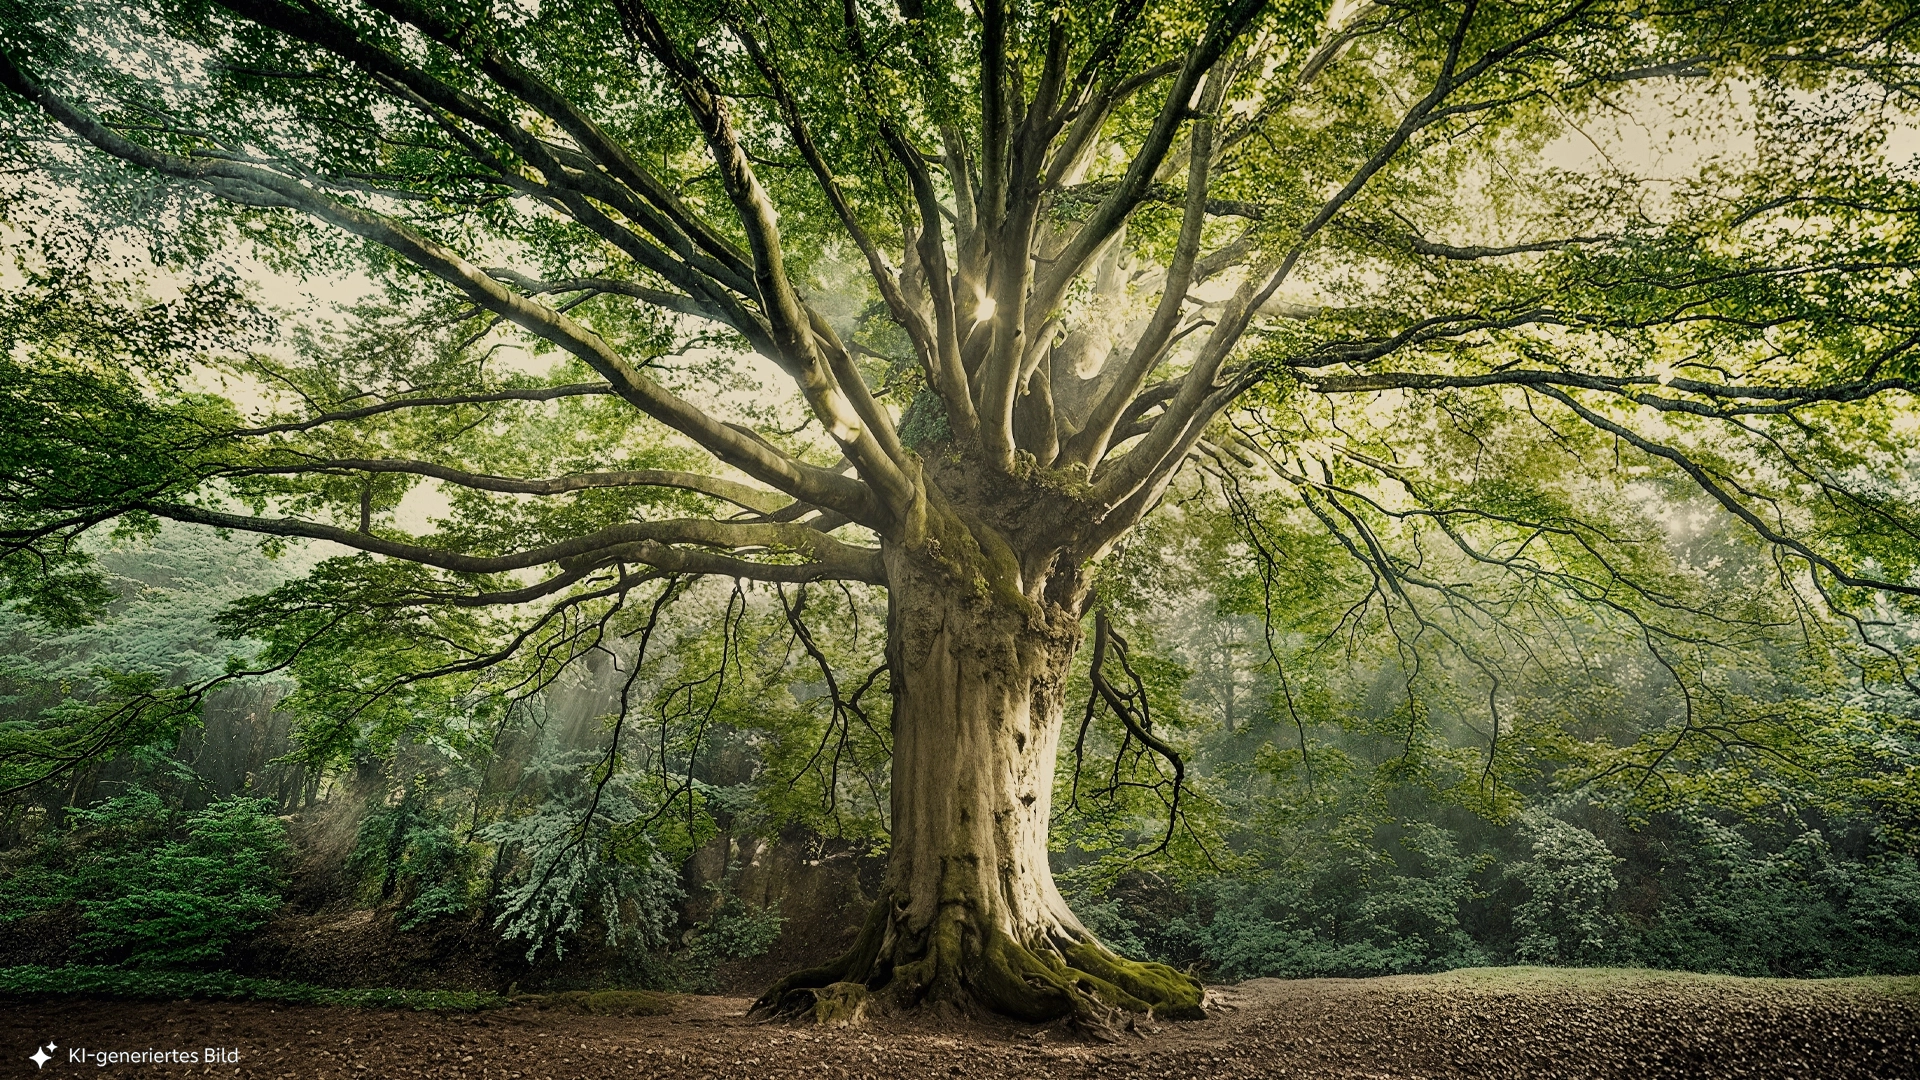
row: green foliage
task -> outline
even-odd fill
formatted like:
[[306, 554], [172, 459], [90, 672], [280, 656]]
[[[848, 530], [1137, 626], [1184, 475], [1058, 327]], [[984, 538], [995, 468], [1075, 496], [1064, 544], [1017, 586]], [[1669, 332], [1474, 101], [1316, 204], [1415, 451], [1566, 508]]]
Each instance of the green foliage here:
[[[1354, 976], [1442, 970], [1488, 963], [1637, 966], [1740, 975], [1815, 977], [1920, 973], [1920, 938], [1913, 929], [1920, 906], [1920, 872], [1911, 854], [1841, 855], [1819, 831], [1801, 831], [1771, 848], [1758, 839], [1778, 829], [1721, 824], [1701, 815], [1671, 817], [1612, 833], [1614, 847], [1582, 825], [1535, 810], [1504, 826], [1464, 819], [1445, 829], [1422, 821], [1390, 829], [1339, 854], [1317, 847], [1275, 867], [1143, 892], [1139, 879], [1123, 878], [1110, 892], [1075, 902], [1091, 928], [1131, 954], [1202, 966], [1216, 978]], [[1469, 845], [1482, 849], [1476, 858], [1458, 854]]]
[[1529, 857], [1506, 867], [1504, 872], [1523, 887], [1527, 896], [1513, 908], [1513, 959], [1518, 962], [1575, 966], [1599, 966], [1608, 960], [1619, 935], [1619, 919], [1614, 913], [1614, 895], [1617, 888], [1616, 869], [1622, 863], [1595, 834], [1536, 809], [1522, 815], [1517, 825], [1521, 837], [1530, 847]]
[[494, 899], [495, 925], [506, 939], [523, 945], [529, 962], [550, 951], [554, 959], [563, 959], [577, 934], [597, 925], [605, 945], [617, 951], [638, 953], [665, 946], [667, 929], [675, 917], [672, 906], [682, 895], [676, 867], [656, 845], [651, 833], [627, 828], [641, 813], [625, 786], [581, 784], [579, 754], [538, 760], [529, 767], [554, 775], [550, 797], [525, 814], [492, 823], [477, 835], [498, 848], [498, 859], [515, 871], [503, 879]]
[[694, 944], [695, 954], [706, 960], [750, 959], [766, 952], [780, 935], [783, 923], [778, 901], [764, 908], [751, 907], [731, 893], [725, 893], [705, 923], [696, 929]]
[[605, 929], [605, 940], [619, 948], [640, 949], [663, 946], [672, 902], [681, 896], [673, 866], [655, 851], [629, 847], [613, 858], [603, 855], [600, 841], [582, 839], [576, 817], [558, 811], [537, 814], [489, 828], [485, 839], [529, 852], [530, 863], [521, 881], [503, 891], [497, 925], [507, 939], [524, 944], [530, 961], [550, 949], [556, 959], [563, 958], [570, 938], [596, 916]]
[[0, 791], [26, 787], [81, 767], [157, 746], [170, 750], [182, 731], [196, 723], [201, 696], [198, 692], [253, 649], [249, 643], [221, 637], [215, 619], [228, 604], [250, 593], [273, 587], [301, 569], [306, 560], [292, 554], [278, 561], [266, 559], [254, 544], [168, 523], [147, 534], [90, 543], [76, 550], [114, 600], [100, 618], [79, 627], [51, 623], [18, 609], [0, 610]]
[[1281, 874], [1256, 883], [1222, 882], [1213, 894], [1214, 916], [1198, 934], [1200, 952], [1223, 978], [1238, 979], [1260, 975], [1311, 976], [1353, 976], [1441, 970], [1484, 963], [1487, 958], [1461, 925], [1465, 907], [1472, 894], [1477, 861], [1459, 854], [1453, 835], [1427, 822], [1409, 821], [1390, 831], [1394, 839], [1381, 844], [1339, 843], [1311, 865], [1305, 860]]
[[8, 287], [0, 290], [0, 610], [17, 610], [59, 631], [91, 622], [116, 598], [79, 538], [96, 525], [135, 512], [120, 524], [138, 528], [141, 502], [173, 497], [199, 481], [211, 435], [234, 424], [234, 407], [222, 397], [186, 390], [180, 380], [191, 355], [217, 341], [242, 342], [260, 329], [259, 321], [230, 272], [216, 270], [163, 301], [148, 295], [153, 265], [124, 253], [126, 238], [42, 190], [14, 183], [0, 189], [0, 227], [9, 233]]
[[218, 801], [179, 820], [180, 839], [172, 839], [172, 817], [154, 793], [139, 789], [91, 808], [70, 810], [71, 826], [63, 835], [46, 839], [26, 867], [0, 886], [0, 918], [10, 922], [41, 912], [70, 906], [81, 917], [83, 929], [75, 944], [82, 954], [109, 957], [135, 967], [195, 967], [219, 960], [237, 939], [266, 922], [280, 909], [291, 845], [269, 801], [239, 798]]
[[405, 790], [397, 805], [376, 810], [363, 819], [345, 869], [360, 877], [364, 897], [375, 902], [400, 901], [400, 928], [410, 930], [440, 918], [464, 916], [472, 911], [475, 901], [474, 875], [481, 853], [476, 846], [462, 841], [441, 811], [423, 807], [424, 796], [416, 786]]
[[0, 994], [170, 1001], [188, 999], [274, 1002], [354, 1008], [412, 1009], [418, 1011], [470, 1012], [507, 1005], [506, 999], [486, 992], [381, 988], [332, 988], [287, 981], [219, 973], [183, 972], [74, 965], [55, 968], [24, 966], [0, 968]]
[[690, 946], [685, 952], [668, 956], [658, 967], [661, 981], [676, 989], [688, 992], [711, 992], [716, 989], [716, 976], [721, 965], [729, 961], [751, 959], [765, 953], [780, 936], [784, 922], [778, 901], [763, 908], [747, 904], [734, 893], [724, 880], [707, 886], [715, 896], [707, 916], [692, 926]]
[[1912, 855], [1884, 853], [1866, 860], [1839, 856], [1822, 832], [1807, 829], [1770, 852], [1736, 829], [1699, 817], [1680, 820], [1658, 876], [1667, 894], [1651, 918], [1631, 930], [1624, 948], [1650, 965], [1754, 975], [1818, 976], [1920, 973], [1920, 865]]
[[84, 951], [97, 954], [124, 953], [129, 965], [161, 967], [193, 965], [219, 959], [236, 938], [264, 923], [280, 908], [289, 848], [284, 826], [273, 817], [270, 801], [232, 798], [186, 818], [186, 841], [167, 844], [158, 850], [107, 858], [83, 873], [93, 891], [76, 900], [88, 928], [78, 943]]

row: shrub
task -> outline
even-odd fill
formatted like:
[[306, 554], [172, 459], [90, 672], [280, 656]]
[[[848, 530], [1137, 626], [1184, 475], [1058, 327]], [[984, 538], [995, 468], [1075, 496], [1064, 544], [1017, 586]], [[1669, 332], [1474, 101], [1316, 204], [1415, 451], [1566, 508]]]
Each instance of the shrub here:
[[77, 941], [83, 951], [97, 955], [122, 954], [134, 966], [167, 967], [194, 965], [221, 957], [236, 938], [266, 922], [281, 906], [290, 847], [284, 824], [272, 815], [271, 801], [237, 798], [219, 801], [186, 819], [186, 841], [167, 843], [155, 850], [127, 850], [103, 857], [90, 869], [91, 895], [77, 902], [88, 927]]
[[764, 954], [779, 936], [784, 922], [777, 901], [763, 908], [752, 907], [730, 892], [726, 892], [708, 919], [696, 929], [693, 947], [697, 954], [717, 962], [732, 959], [749, 959]]
[[1485, 956], [1460, 924], [1463, 905], [1473, 897], [1472, 876], [1479, 863], [1459, 852], [1451, 834], [1429, 823], [1409, 820], [1390, 831], [1396, 834], [1385, 844], [1349, 842], [1332, 857], [1297, 860], [1256, 879], [1221, 883], [1214, 888], [1214, 917], [1200, 930], [1205, 960], [1219, 978], [1360, 976], [1437, 970], [1486, 962]]
[[479, 849], [461, 840], [436, 811], [426, 808], [418, 794], [410, 791], [397, 806], [374, 811], [361, 824], [355, 848], [347, 860], [347, 869], [359, 877], [370, 900], [400, 899], [400, 929], [411, 930], [436, 919], [469, 914], [475, 904], [473, 876]]
[[1868, 862], [1838, 858], [1822, 833], [1808, 829], [1774, 852], [1766, 852], [1738, 830], [1702, 817], [1687, 820], [1665, 877], [1670, 891], [1632, 943], [1641, 961], [1653, 966], [1746, 975], [1826, 976], [1920, 973], [1920, 867], [1911, 856], [1885, 856]]
[[1504, 873], [1522, 885], [1526, 895], [1513, 909], [1512, 921], [1516, 935], [1512, 958], [1523, 963], [1581, 966], [1597, 965], [1609, 959], [1619, 938], [1619, 921], [1611, 914], [1616, 886], [1615, 869], [1624, 861], [1613, 854], [1599, 836], [1536, 809], [1522, 815], [1517, 828], [1529, 845], [1531, 857], [1507, 867]]
[[617, 950], [657, 948], [666, 944], [666, 928], [676, 916], [673, 906], [682, 896], [675, 868], [643, 832], [617, 848], [610, 842], [603, 819], [583, 835], [578, 813], [555, 800], [528, 815], [489, 826], [480, 833], [481, 838], [527, 857], [521, 876], [495, 895], [499, 912], [495, 924], [506, 939], [524, 944], [529, 963], [550, 947], [556, 960], [564, 957], [569, 941], [593, 918], [605, 927], [607, 943]]
[[1096, 901], [1076, 898], [1070, 900], [1070, 906], [1083, 925], [1110, 949], [1122, 956], [1138, 959], [1156, 958], [1140, 934], [1140, 929], [1123, 909], [1119, 900], [1110, 897]]
[[83, 921], [75, 946], [84, 955], [120, 960], [139, 967], [196, 966], [221, 957], [238, 937], [266, 922], [280, 908], [290, 847], [285, 825], [273, 815], [271, 801], [242, 798], [224, 799], [184, 818], [182, 839], [165, 840], [171, 818], [153, 792], [138, 790], [92, 808], [72, 810], [68, 832], [43, 844], [32, 861], [0, 887], [0, 921], [13, 921], [35, 913], [70, 907]]

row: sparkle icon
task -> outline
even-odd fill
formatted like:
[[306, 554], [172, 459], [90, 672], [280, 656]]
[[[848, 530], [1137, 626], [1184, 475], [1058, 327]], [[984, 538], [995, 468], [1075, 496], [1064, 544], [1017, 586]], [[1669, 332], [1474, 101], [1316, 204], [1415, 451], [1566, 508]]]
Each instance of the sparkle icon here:
[[36, 1046], [36, 1053], [29, 1056], [29, 1060], [35, 1061], [37, 1068], [43, 1068], [47, 1061], [51, 1060], [51, 1055], [47, 1052], [58, 1047], [54, 1044], [49, 1044], [43, 1049]]

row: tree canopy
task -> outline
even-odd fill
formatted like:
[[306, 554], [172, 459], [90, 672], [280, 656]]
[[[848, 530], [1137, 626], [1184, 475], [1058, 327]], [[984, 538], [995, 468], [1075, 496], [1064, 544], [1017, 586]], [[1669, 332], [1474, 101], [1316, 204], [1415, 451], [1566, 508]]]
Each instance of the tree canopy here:
[[[594, 649], [640, 648], [694, 576], [769, 583], [823, 675], [843, 729], [880, 673], [842, 679], [804, 626], [827, 581], [889, 590], [896, 865], [916, 879], [903, 814], [959, 814], [911, 801], [940, 760], [1006, 759], [1007, 846], [1042, 850], [1067, 679], [1084, 620], [1093, 619], [1086, 717], [1107, 716], [1177, 822], [1183, 758], [1152, 726], [1150, 680], [1113, 618], [1152, 567], [1127, 548], [1150, 515], [1193, 525], [1199, 501], [1217, 508], [1243, 611], [1258, 611], [1307, 779], [1314, 761], [1287, 664], [1366, 631], [1397, 650], [1409, 754], [1426, 714], [1419, 673], [1441, 656], [1486, 704], [1480, 788], [1495, 801], [1530, 679], [1563, 678], [1596, 639], [1636, 641], [1677, 711], [1599, 773], [1654, 776], [1699, 749], [1765, 755], [1800, 720], [1783, 688], [1816, 669], [1870, 696], [1915, 691], [1907, 609], [1920, 594], [1911, 459], [1916, 346], [1915, 16], [1899, 4], [1382, 3], [846, 4], [349, 0], [4, 4], [0, 56], [17, 268], [5, 315], [3, 573], [15, 601], [72, 623], [99, 604], [81, 537], [158, 519], [347, 548], [303, 578], [228, 610], [225, 626], [266, 642], [263, 664], [297, 672], [319, 754], [454, 706], [450, 685], [534, 688]], [[1005, 904], [1068, 928], [1058, 947], [1110, 1004], [1168, 1006], [1186, 993], [1086, 952], [1049, 879]], [[998, 1007], [1041, 1015], [1078, 991], [986, 945], [971, 985]], [[329, 313], [273, 312], [237, 259], [293, 276], [360, 275], [366, 295]], [[6, 751], [28, 782], [68, 768], [92, 736], [38, 734]], [[114, 263], [151, 267], [168, 299], [130, 287]], [[970, 744], [973, 715], [1018, 748]]]

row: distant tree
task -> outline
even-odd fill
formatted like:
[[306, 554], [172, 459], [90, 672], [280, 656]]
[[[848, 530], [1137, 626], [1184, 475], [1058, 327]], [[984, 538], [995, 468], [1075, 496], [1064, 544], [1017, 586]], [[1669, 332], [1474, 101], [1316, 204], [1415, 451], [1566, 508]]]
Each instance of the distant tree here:
[[[1417, 593], [1476, 602], [1369, 529], [1375, 513], [1420, 520], [1471, 557], [1635, 618], [1670, 601], [1642, 582], [1639, 540], [1580, 513], [1582, 485], [1651, 475], [1690, 483], [1777, 553], [1780, 570], [1859, 620], [1920, 595], [1907, 456], [1916, 350], [1916, 180], [1895, 139], [1911, 131], [1920, 19], [1895, 2], [1646, 5], [1609, 0], [1363, 3], [1155, 0], [1033, 5], [550, 0], [518, 4], [408, 0], [4, 0], [0, 53], [11, 155], [37, 179], [142, 211], [177, 263], [217, 258], [239, 239], [287, 269], [366, 269], [389, 293], [347, 329], [208, 364], [245, 378], [232, 406], [138, 374], [138, 365], [14, 356], [6, 377], [6, 570], [18, 597], [47, 605], [84, 580], [73, 537], [128, 514], [352, 548], [240, 619], [292, 665], [347, 639], [376, 657], [362, 697], [504, 662], [576, 625], [605, 636], [637, 628], [686, 575], [886, 588], [893, 758], [888, 880], [852, 951], [770, 990], [765, 1005], [803, 1003], [831, 983], [1036, 1018], [1200, 1011], [1196, 979], [1113, 955], [1069, 912], [1048, 871], [1047, 835], [1069, 664], [1093, 619], [1092, 686], [1135, 743], [1165, 758], [1176, 812], [1180, 763], [1140, 710], [1123, 639], [1101, 612], [1099, 576], [1189, 463], [1285, 493], [1367, 568], [1390, 611]], [[1609, 158], [1626, 144], [1589, 133], [1651, 101], [1695, 138], [1670, 176]], [[431, 533], [411, 535], [391, 515], [409, 485], [437, 481], [452, 509]], [[550, 379], [517, 374], [494, 357], [515, 341], [563, 353]], [[757, 356], [792, 380], [795, 408], [753, 392]], [[1347, 426], [1385, 409], [1407, 426], [1349, 441]], [[121, 193], [154, 184], [179, 195], [128, 204]]]

